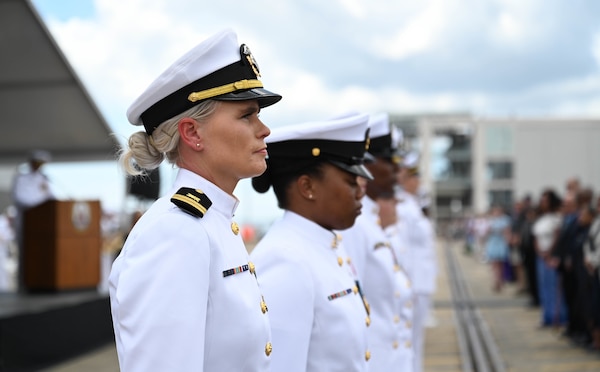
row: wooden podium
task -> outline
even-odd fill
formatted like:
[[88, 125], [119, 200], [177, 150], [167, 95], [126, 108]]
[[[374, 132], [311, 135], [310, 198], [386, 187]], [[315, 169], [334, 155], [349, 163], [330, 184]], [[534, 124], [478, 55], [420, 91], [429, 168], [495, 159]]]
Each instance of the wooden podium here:
[[21, 252], [24, 256], [22, 261], [23, 267], [23, 277], [25, 288], [32, 291], [41, 290], [64, 290], [94, 288], [100, 283], [100, 254], [102, 238], [100, 225], [101, 209], [99, 201], [65, 201], [55, 200], [46, 202], [25, 212], [23, 224], [23, 248]]

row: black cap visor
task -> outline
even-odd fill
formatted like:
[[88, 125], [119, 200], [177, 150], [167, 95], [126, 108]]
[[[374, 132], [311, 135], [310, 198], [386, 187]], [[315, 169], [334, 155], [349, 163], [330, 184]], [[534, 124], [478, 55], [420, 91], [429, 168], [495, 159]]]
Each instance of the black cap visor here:
[[352, 165], [337, 161], [331, 160], [327, 160], [332, 164], [350, 173], [360, 176], [369, 180], [373, 180], [374, 179], [372, 175], [364, 165], [360, 164], [356, 164]]
[[271, 92], [263, 88], [255, 88], [246, 90], [233, 92], [217, 96], [212, 98], [213, 100], [224, 101], [238, 101], [253, 100], [257, 100], [260, 108], [268, 107], [276, 103], [282, 99], [281, 95]]

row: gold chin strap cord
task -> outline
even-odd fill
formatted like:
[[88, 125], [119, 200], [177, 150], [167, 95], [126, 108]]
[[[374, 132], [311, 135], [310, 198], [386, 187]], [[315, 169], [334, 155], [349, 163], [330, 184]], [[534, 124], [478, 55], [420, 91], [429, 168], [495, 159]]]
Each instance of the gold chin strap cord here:
[[245, 79], [232, 83], [213, 88], [198, 92], [192, 92], [188, 97], [189, 102], [195, 102], [209, 98], [241, 90], [257, 88], [262, 88], [263, 86], [262, 82], [258, 80], [249, 80]]

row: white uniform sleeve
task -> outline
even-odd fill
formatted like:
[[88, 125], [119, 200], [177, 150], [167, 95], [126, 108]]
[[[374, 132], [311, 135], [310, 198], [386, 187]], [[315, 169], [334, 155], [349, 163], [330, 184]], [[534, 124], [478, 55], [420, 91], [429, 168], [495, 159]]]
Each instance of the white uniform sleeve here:
[[117, 283], [114, 301], [118, 301], [118, 309], [117, 320], [120, 324], [120, 333], [121, 343], [126, 360], [120, 360], [121, 370], [125, 372], [169, 371], [203, 371], [203, 364], [209, 281], [210, 245], [208, 236], [204, 229], [182, 229], [181, 218], [174, 218], [167, 223], [172, 226], [158, 228], [162, 232], [169, 231], [170, 236], [162, 235], [158, 240], [154, 233], [137, 237], [134, 248], [127, 251], [122, 259], [123, 269]]

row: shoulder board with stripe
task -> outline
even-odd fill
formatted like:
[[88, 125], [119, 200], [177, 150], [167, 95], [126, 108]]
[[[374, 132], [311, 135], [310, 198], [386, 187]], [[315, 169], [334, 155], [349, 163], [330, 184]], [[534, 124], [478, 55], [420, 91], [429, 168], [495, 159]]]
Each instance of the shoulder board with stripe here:
[[198, 218], [202, 218], [212, 204], [210, 200], [201, 190], [192, 188], [182, 187], [174, 194], [170, 200], [177, 206], [184, 211]]

